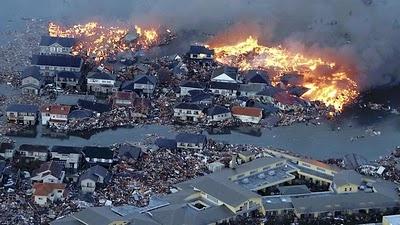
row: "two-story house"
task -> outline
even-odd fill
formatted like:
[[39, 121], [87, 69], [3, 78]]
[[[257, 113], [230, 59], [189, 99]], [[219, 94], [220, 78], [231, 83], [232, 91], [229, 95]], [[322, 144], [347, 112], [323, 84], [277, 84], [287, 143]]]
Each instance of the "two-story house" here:
[[223, 106], [222, 106], [217, 105], [207, 109], [207, 121], [212, 122], [218, 122], [227, 120], [231, 118], [232, 117], [231, 113], [229, 109]]
[[57, 201], [61, 201], [66, 198], [65, 197], [65, 193], [66, 185], [61, 183], [35, 183], [33, 186], [33, 192], [34, 202], [39, 205], [41, 206], [45, 206], [53, 202]]
[[96, 165], [92, 167], [91, 167], [79, 177], [79, 181], [78, 182], [82, 192], [85, 193], [93, 193], [98, 185], [102, 185], [106, 184], [110, 181], [111, 175], [111, 174], [108, 170], [101, 166], [97, 165]]
[[72, 54], [73, 48], [77, 43], [77, 41], [75, 38], [63, 37], [42, 36], [40, 42], [39, 46], [40, 48], [40, 54], [45, 55], [62, 55], [60, 54], [70, 55]]
[[250, 70], [245, 72], [244, 74], [244, 78], [246, 83], [250, 84], [254, 84], [258, 83], [259, 84], [263, 84], [270, 85], [270, 77], [266, 71], [260, 70]]
[[239, 85], [238, 83], [220, 82], [213, 81], [209, 83], [209, 88], [213, 94], [220, 95], [227, 97], [236, 97], [239, 89]]
[[10, 123], [14, 123], [28, 125], [34, 125], [36, 124], [39, 110], [37, 106], [36, 105], [22, 104], [10, 104], [6, 109], [7, 121]]
[[24, 94], [28, 94], [39, 95], [40, 93], [41, 88], [43, 85], [43, 78], [40, 72], [40, 68], [36, 66], [29, 66], [24, 70], [22, 74], [21, 87], [22, 91]]
[[54, 82], [54, 78], [57, 72], [64, 71], [76, 72], [80, 72], [83, 64], [83, 62], [82, 58], [77, 56], [63, 55], [33, 55], [31, 63], [31, 65], [38, 66], [40, 69], [41, 74], [46, 77], [48, 81]]
[[114, 161], [114, 155], [112, 150], [108, 147], [87, 146], [86, 146], [82, 149], [83, 156], [86, 162], [91, 165], [99, 165], [110, 166]]
[[54, 160], [64, 162], [65, 166], [65, 168], [69, 169], [76, 170], [78, 169], [81, 163], [82, 153], [81, 154], [82, 148], [80, 147], [54, 145], [51, 149], [51, 159]]
[[32, 160], [47, 161], [47, 160], [49, 156], [49, 150], [48, 146], [42, 145], [35, 145], [27, 144], [24, 144], [20, 145], [17, 151], [18, 154], [28, 160]]
[[111, 103], [112, 101], [112, 106], [113, 108], [128, 107], [133, 107], [134, 105], [135, 99], [139, 96], [134, 92], [124, 92], [118, 91], [114, 93], [113, 94], [110, 98]]
[[10, 159], [14, 157], [15, 149], [14, 150], [14, 145], [13, 143], [3, 142], [1, 143], [0, 144], [0, 158], [3, 157], [5, 159]]
[[212, 76], [211, 81], [220, 82], [235, 83], [239, 83], [238, 80], [238, 68], [236, 67], [225, 66], [223, 67], [218, 68], [213, 72]]
[[157, 79], [153, 76], [149, 75], [137, 75], [133, 81], [133, 86], [134, 91], [135, 91], [141, 95], [151, 95], [154, 91], [156, 87], [157, 83]]
[[63, 71], [59, 71], [61, 72], [57, 72], [55, 77], [54, 80], [55, 83], [57, 87], [59, 87], [63, 89], [67, 89], [78, 90], [80, 89], [81, 76], [82, 78], [81, 72]]
[[206, 85], [204, 83], [195, 81], [183, 81], [180, 85], [180, 96], [183, 96], [190, 95], [189, 92], [195, 90], [201, 91], [205, 89]]
[[263, 114], [262, 113], [262, 109], [254, 107], [247, 107], [233, 106], [231, 109], [232, 116], [237, 119], [243, 122], [248, 123], [254, 123], [256, 124], [260, 122], [262, 118]]
[[49, 183], [63, 183], [63, 182], [65, 175], [64, 167], [64, 163], [60, 162], [52, 161], [48, 161], [50, 162], [45, 162], [41, 164], [40, 168], [39, 168], [33, 172], [34, 174], [31, 178], [32, 182]]
[[189, 59], [202, 60], [213, 60], [214, 58], [214, 50], [208, 48], [204, 46], [196, 45], [191, 45], [189, 51], [187, 54], [189, 58]]
[[205, 147], [207, 143], [207, 139], [205, 135], [200, 134], [184, 133], [180, 133], [176, 136], [177, 148], [180, 149], [188, 149], [201, 150]]
[[96, 71], [98, 72], [90, 72], [87, 77], [87, 89], [89, 92], [93, 92], [97, 94], [109, 94], [118, 90], [119, 86], [117, 85], [116, 76], [112, 74], [104, 72]]
[[41, 113], [42, 125], [48, 126], [46, 125], [52, 126], [63, 125], [67, 123], [68, 121], [68, 116], [70, 112], [71, 108], [70, 106], [56, 105], [46, 105], [48, 106], [43, 106], [41, 109]]
[[203, 119], [204, 116], [202, 111], [203, 109], [199, 105], [191, 103], [187, 103], [183, 102], [178, 104], [174, 107], [174, 117], [177, 119], [184, 121], [193, 121], [195, 122]]

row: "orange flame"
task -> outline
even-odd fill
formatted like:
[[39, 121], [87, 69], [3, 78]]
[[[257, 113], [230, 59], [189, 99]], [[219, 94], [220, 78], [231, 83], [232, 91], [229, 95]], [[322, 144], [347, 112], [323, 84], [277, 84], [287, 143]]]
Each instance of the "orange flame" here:
[[337, 69], [336, 63], [327, 61], [320, 58], [315, 58], [307, 57], [303, 54], [291, 52], [285, 49], [280, 46], [276, 47], [269, 47], [258, 44], [258, 40], [250, 36], [246, 40], [233, 45], [214, 47], [216, 60], [222, 63], [239, 67], [240, 70], [259, 69], [265, 69], [276, 73], [273, 78], [274, 83], [278, 82], [283, 74], [289, 72], [299, 72], [304, 78], [303, 86], [310, 89], [302, 96], [312, 101], [320, 101], [329, 106], [333, 106], [336, 111], [341, 111], [344, 105], [354, 100], [358, 95], [358, 88], [356, 82], [351, 79], [346, 71], [333, 72], [328, 75], [323, 75], [318, 72], [318, 68], [324, 67], [333, 71]]
[[49, 23], [48, 30], [50, 36], [69, 37], [77, 38], [79, 42], [74, 48], [73, 53], [74, 55], [82, 54], [88, 56], [94, 56], [96, 61], [100, 61], [111, 55], [112, 55], [134, 48], [149, 48], [158, 42], [158, 37], [157, 32], [153, 29], [145, 30], [135, 25], [135, 30], [139, 37], [136, 44], [132, 45], [123, 41], [124, 37], [129, 33], [129, 29], [117, 27], [106, 27], [94, 22], [90, 22], [82, 25], [80, 24], [67, 28], [62, 27], [54, 23]]

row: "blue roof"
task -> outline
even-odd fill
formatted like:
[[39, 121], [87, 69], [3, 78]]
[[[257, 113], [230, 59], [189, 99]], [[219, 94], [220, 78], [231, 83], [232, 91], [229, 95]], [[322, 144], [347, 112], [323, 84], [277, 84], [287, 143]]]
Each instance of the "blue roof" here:
[[113, 151], [108, 147], [87, 146], [86, 146], [84, 147], [83, 147], [82, 151], [86, 157], [92, 158], [105, 159], [113, 159]]
[[177, 147], [177, 143], [176, 140], [172, 139], [160, 138], [156, 140], [155, 143], [159, 148], [174, 149], [178, 148]]
[[157, 81], [155, 77], [154, 76], [146, 75], [140, 75], [136, 77], [135, 78], [133, 82], [135, 83], [144, 84], [151, 84], [156, 85]]
[[214, 50], [206, 48], [205, 46], [193, 45], [191, 46], [190, 47], [189, 54], [201, 54], [214, 55]]
[[134, 91], [134, 84], [133, 80], [127, 80], [129, 81], [124, 81], [121, 86], [121, 90], [126, 91]]
[[24, 104], [12, 104], [8, 106], [6, 110], [8, 112], [20, 112], [37, 113], [39, 110], [38, 106], [34, 105]]
[[193, 93], [193, 96], [190, 90], [189, 94], [190, 93], [191, 95], [191, 99], [190, 99], [192, 103], [199, 102], [206, 100], [212, 101], [214, 96], [208, 93], [203, 92], [201, 93]]
[[49, 46], [55, 43], [57, 43], [63, 47], [69, 48], [74, 46], [77, 42], [75, 38], [61, 37], [60, 37], [42, 36], [40, 42], [40, 46]]
[[195, 81], [184, 81], [179, 85], [182, 87], [188, 87], [193, 88], [204, 89], [206, 85], [204, 85], [206, 84], [201, 82]]
[[207, 110], [207, 115], [210, 116], [222, 114], [229, 113], [230, 111], [229, 109], [223, 106], [217, 105], [213, 107], [212, 107]]
[[178, 104], [173, 108], [181, 109], [185, 109], [198, 110], [202, 110], [202, 109], [199, 105], [191, 103], [189, 103], [183, 102]]
[[214, 89], [231, 90], [238, 90], [239, 88], [239, 84], [235, 83], [219, 82], [210, 82], [210, 89]]
[[65, 78], [69, 78], [78, 79], [81, 77], [81, 73], [79, 72], [63, 71], [57, 73], [57, 77]]
[[281, 89], [274, 87], [270, 86], [266, 86], [268, 87], [265, 87], [265, 89], [257, 93], [256, 95], [261, 96], [268, 96], [272, 97], [276, 94], [282, 91]]
[[68, 118], [71, 119], [82, 119], [94, 117], [94, 112], [90, 110], [84, 109], [80, 110], [75, 110], [69, 113]]
[[55, 145], [51, 148], [51, 152], [55, 152], [65, 154], [72, 154], [70, 153], [76, 154], [80, 154], [82, 149], [81, 147], [69, 146], [65, 146]]
[[78, 105], [80, 108], [89, 110], [100, 113], [111, 111], [111, 107], [109, 104], [99, 103], [91, 101], [83, 100], [84, 99], [79, 99], [78, 101]]
[[269, 84], [269, 76], [267, 72], [262, 70], [250, 70], [246, 72], [245, 75], [244, 74], [247, 83], [262, 83]]
[[50, 66], [67, 67], [71, 67], [80, 68], [82, 63], [82, 58], [76, 56], [64, 55], [33, 55], [31, 63], [32, 65], [45, 66]]
[[40, 68], [36, 66], [30, 66], [26, 68], [22, 73], [22, 78], [31, 77], [33, 77], [37, 79], [37, 80], [41, 80], [42, 79], [42, 75], [40, 73]]
[[90, 72], [87, 77], [88, 78], [94, 79], [111, 80], [116, 80], [116, 79], [115, 75], [108, 73], [97, 71], [93, 72]]
[[206, 136], [201, 134], [183, 133], [178, 133], [180, 134], [176, 135], [176, 140], [177, 142], [188, 143], [195, 143], [193, 144], [205, 143], [207, 140]]
[[225, 66], [223, 67], [217, 68], [213, 73], [213, 78], [220, 75], [224, 73], [234, 80], [238, 79], [237, 78], [238, 73], [238, 69], [237, 67]]

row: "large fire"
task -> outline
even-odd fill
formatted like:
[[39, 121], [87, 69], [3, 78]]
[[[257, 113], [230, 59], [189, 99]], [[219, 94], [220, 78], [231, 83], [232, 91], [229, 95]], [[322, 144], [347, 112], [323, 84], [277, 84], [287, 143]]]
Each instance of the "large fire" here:
[[[269, 47], [258, 44], [258, 40], [250, 36], [244, 41], [233, 45], [223, 46], [213, 46], [216, 56], [216, 60], [222, 63], [230, 65], [237, 66], [242, 70], [255, 69], [263, 69], [274, 72], [273, 82], [278, 83], [283, 73], [296, 72], [304, 77], [302, 86], [310, 89], [302, 96], [312, 101], [320, 101], [329, 106], [333, 106], [336, 111], [341, 111], [344, 105], [350, 102], [356, 98], [358, 94], [358, 88], [356, 82], [350, 78], [349, 73], [345, 70], [338, 67], [335, 62], [331, 62], [317, 57], [308, 57], [303, 54], [292, 52], [279, 46], [277, 47]], [[324, 72], [321, 72], [321, 68], [324, 68]]]
[[131, 49], [139, 47], [142, 48], [148, 48], [157, 43], [158, 39], [158, 35], [155, 29], [144, 29], [136, 25], [134, 30], [137, 36], [134, 43], [127, 43], [124, 39], [130, 32], [129, 28], [116, 27], [110, 26], [103, 26], [96, 22], [90, 22], [88, 23], [75, 25], [71, 27], [63, 27], [54, 23], [49, 23], [48, 31], [50, 36], [69, 37], [78, 38], [78, 43], [74, 48], [74, 55], [83, 54], [90, 57], [94, 57], [96, 61], [100, 61], [111, 55]]

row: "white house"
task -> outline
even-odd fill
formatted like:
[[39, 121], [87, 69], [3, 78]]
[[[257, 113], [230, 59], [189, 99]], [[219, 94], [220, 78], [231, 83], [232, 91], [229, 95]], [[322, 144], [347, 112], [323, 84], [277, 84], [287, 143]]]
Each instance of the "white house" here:
[[116, 76], [112, 74], [98, 71], [94, 72], [90, 72], [87, 76], [87, 88], [89, 92], [108, 94], [117, 91], [119, 87], [117, 87]]
[[211, 81], [221, 82], [234, 83], [239, 83], [238, 80], [238, 69], [237, 67], [233, 67], [226, 66], [218, 68], [213, 72]]
[[183, 103], [180, 103], [174, 107], [174, 118], [176, 118], [183, 121], [193, 121], [195, 122], [203, 119], [204, 115], [203, 114], [202, 109], [199, 105], [195, 104], [182, 102]]
[[40, 68], [36, 66], [29, 66], [24, 70], [22, 74], [21, 85], [22, 92], [26, 94], [32, 94], [36, 95], [40, 94], [40, 90], [43, 84], [43, 78], [41, 74], [40, 73]]
[[209, 87], [212, 93], [217, 95], [221, 95], [227, 97], [236, 97], [239, 89], [239, 84], [235, 83], [223, 82], [219, 82], [213, 81], [208, 85], [211, 87]]
[[9, 159], [14, 157], [14, 153], [15, 153], [14, 147], [12, 143], [0, 143], [0, 156], [6, 159]]
[[192, 81], [183, 81], [180, 85], [180, 96], [184, 96], [189, 95], [189, 92], [193, 90], [196, 90], [201, 91], [205, 89], [205, 84], [200, 82]]
[[180, 133], [176, 136], [177, 148], [180, 149], [186, 149], [201, 150], [205, 147], [207, 143], [207, 139], [205, 135], [199, 134], [184, 133]]
[[70, 112], [71, 107], [70, 106], [56, 105], [46, 105], [41, 108], [41, 113], [42, 125], [50, 125], [50, 126], [66, 124], [68, 121], [68, 115]]
[[233, 117], [238, 119], [243, 122], [248, 123], [254, 123], [256, 124], [260, 122], [262, 118], [262, 109], [253, 107], [245, 107], [235, 106], [231, 108], [231, 112]]
[[73, 38], [63, 37], [42, 36], [40, 42], [39, 46], [40, 48], [40, 54], [49, 55], [58, 55], [62, 54], [71, 55], [73, 50], [73, 48], [77, 42], [77, 40]]
[[230, 111], [228, 108], [221, 106], [217, 105], [213, 107], [212, 107], [207, 110], [207, 121], [212, 122], [218, 122], [230, 119], [232, 116]]
[[34, 202], [39, 205], [41, 206], [45, 206], [52, 202], [59, 200], [63, 200], [65, 197], [65, 190], [66, 186], [65, 184], [57, 183], [35, 183], [33, 186], [33, 192]]
[[51, 161], [41, 164], [40, 168], [34, 171], [34, 176], [30, 177], [33, 182], [48, 183], [62, 183], [65, 177], [64, 164], [59, 162], [54, 161]]
[[135, 78], [133, 81], [134, 86], [134, 90], [138, 91], [144, 94], [148, 95], [153, 93], [157, 84], [157, 80], [154, 76], [146, 75], [140, 75], [136, 77]]
[[37, 160], [43, 161], [47, 161], [49, 155], [49, 151], [48, 146], [40, 145], [33, 145], [27, 144], [23, 144], [19, 146], [18, 153], [19, 154], [26, 159]]
[[95, 192], [96, 184], [104, 184], [109, 182], [110, 176], [110, 172], [102, 166], [97, 165], [90, 168], [84, 173], [79, 177], [79, 184], [83, 193], [91, 193]]
[[63, 71], [80, 72], [83, 64], [83, 59], [77, 56], [63, 55], [33, 55], [31, 63], [31, 65], [35, 66], [39, 66], [41, 74], [47, 77], [52, 77], [51, 81], [54, 81], [54, 76], [55, 76], [57, 72]]
[[203, 46], [195, 45], [191, 45], [189, 51], [187, 54], [188, 55], [190, 59], [201, 60], [213, 60], [214, 58], [214, 50], [208, 49], [207, 47]]
[[52, 147], [51, 152], [51, 159], [59, 161], [65, 162], [65, 168], [77, 170], [81, 162], [81, 158], [82, 156], [81, 152], [82, 148], [81, 147], [65, 146], [59, 146], [57, 145]]

